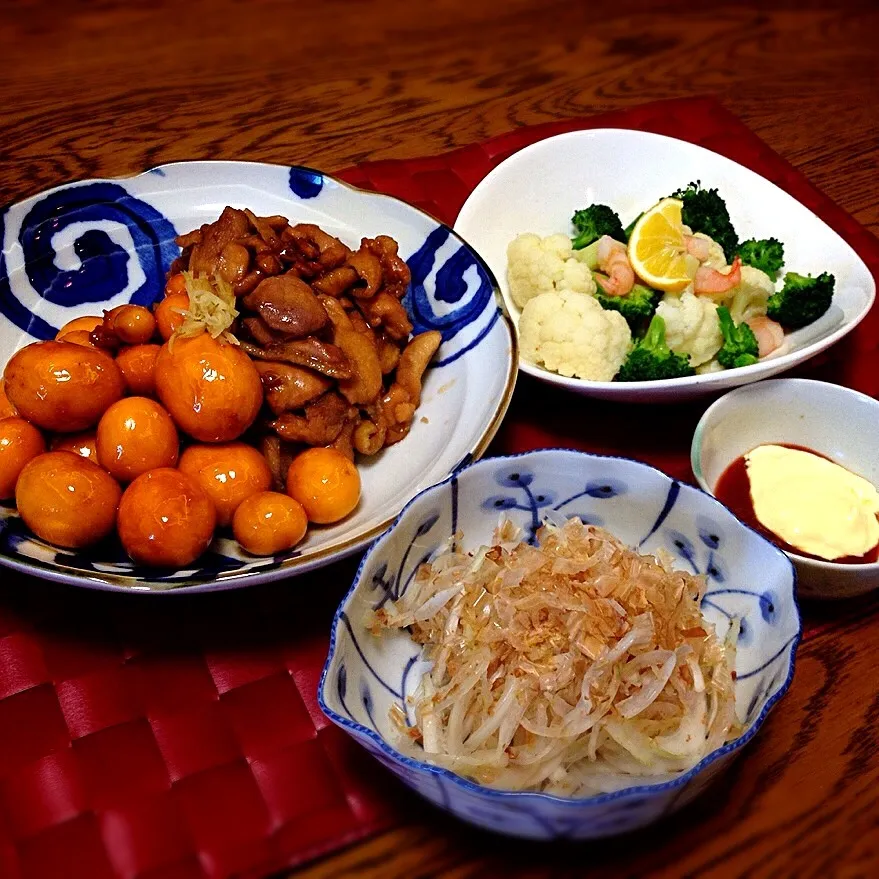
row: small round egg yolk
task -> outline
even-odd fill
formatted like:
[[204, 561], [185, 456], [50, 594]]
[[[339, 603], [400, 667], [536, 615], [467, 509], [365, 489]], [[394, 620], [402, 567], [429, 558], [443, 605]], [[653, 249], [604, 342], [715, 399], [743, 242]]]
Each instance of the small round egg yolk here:
[[149, 342], [153, 337], [157, 323], [154, 314], [148, 309], [142, 306], [134, 305], [123, 305], [109, 313], [104, 322], [120, 342], [130, 345], [144, 344]]
[[178, 293], [186, 293], [187, 290], [185, 278], [183, 274], [178, 272], [170, 276], [167, 281], [165, 287], [165, 296], [169, 296]]
[[316, 447], [305, 450], [293, 459], [287, 474], [287, 493], [302, 505], [310, 521], [319, 524], [328, 524], [341, 520], [355, 508], [359, 500], [361, 487], [360, 477], [356, 467], [345, 455], [335, 449]]
[[216, 513], [212, 501], [193, 479], [175, 469], [161, 468], [146, 472], [133, 481], [124, 492], [119, 508], [117, 528], [123, 546], [132, 559], [144, 565], [178, 568], [191, 564], [207, 549], [213, 537], [216, 521]]
[[178, 469], [198, 482], [215, 504], [219, 527], [231, 524], [234, 512], [245, 499], [256, 493], [265, 491], [271, 486], [272, 476], [266, 460], [258, 450], [241, 442], [211, 445], [192, 444], [181, 454]]
[[80, 329], [71, 331], [66, 333], [62, 340], [67, 343], [79, 345], [85, 347], [93, 348], [97, 349], [98, 347], [94, 342], [90, 331]]
[[154, 311], [155, 318], [161, 338], [167, 341], [171, 336], [184, 322], [184, 312], [188, 311], [190, 304], [189, 295], [185, 292], [176, 292], [169, 295], [157, 304]]
[[122, 491], [114, 479], [98, 466], [87, 459], [67, 451], [50, 451], [33, 458], [23, 469], [17, 482], [15, 495], [17, 508], [24, 522], [39, 538], [56, 545], [69, 548], [78, 548], [97, 542], [112, 532]]
[[46, 445], [43, 437], [38, 429], [23, 419], [14, 416], [0, 419], [0, 499], [4, 500], [14, 497], [16, 486], [20, 473], [29, 461], [46, 451]]
[[83, 332], [89, 334], [95, 329], [103, 324], [103, 317], [95, 316], [85, 316], [76, 318], [63, 325], [54, 338], [58, 341], [62, 341], [69, 334]]
[[18, 414], [15, 408], [9, 400], [6, 394], [3, 381], [0, 378], [0, 418], [15, 416]]
[[77, 434], [63, 434], [55, 436], [50, 442], [51, 451], [68, 451], [88, 459], [97, 465], [98, 461], [96, 446], [96, 431], [87, 431]]
[[178, 427], [193, 438], [203, 442], [227, 442], [237, 439], [255, 420], [263, 402], [263, 391], [260, 376], [247, 354], [236, 345], [213, 338], [205, 331], [198, 335], [186, 338], [174, 337], [173, 342], [163, 345], [156, 362], [156, 391], [160, 400], [170, 413]]
[[141, 344], [123, 348], [117, 355], [116, 362], [122, 373], [127, 388], [131, 394], [142, 396], [153, 396], [155, 392], [155, 364], [161, 347], [156, 344]]
[[124, 482], [131, 481], [147, 471], [162, 467], [173, 467], [177, 461], [179, 449], [179, 440], [172, 418], [164, 408], [153, 400], [143, 397], [129, 397], [116, 402], [107, 409], [98, 425], [96, 435], [96, 446], [99, 464], [118, 480]]
[[122, 374], [114, 360], [102, 351], [62, 341], [44, 341], [30, 344], [20, 350], [9, 360], [4, 373], [5, 391], [20, 415], [37, 426], [54, 432], [71, 433], [79, 432], [94, 425], [108, 407], [122, 397], [125, 387]]
[[287, 495], [272, 491], [264, 491], [250, 496], [241, 503], [235, 511], [232, 522], [234, 537], [248, 553], [261, 556], [271, 556], [288, 550], [300, 542], [306, 533], [308, 520], [303, 507], [295, 500]]

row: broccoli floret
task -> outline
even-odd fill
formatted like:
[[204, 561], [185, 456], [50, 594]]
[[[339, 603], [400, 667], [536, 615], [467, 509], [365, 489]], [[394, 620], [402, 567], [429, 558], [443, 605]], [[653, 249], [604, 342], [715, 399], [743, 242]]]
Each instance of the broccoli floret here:
[[720, 327], [723, 338], [723, 344], [716, 356], [720, 365], [727, 369], [742, 367], [752, 365], [758, 361], [758, 343], [753, 332], [748, 324], [743, 322], [736, 326], [727, 307], [721, 306], [716, 309]]
[[577, 210], [572, 217], [572, 222], [578, 233], [572, 240], [572, 248], [578, 250], [583, 248], [605, 235], [620, 241], [625, 241], [624, 232], [619, 216], [608, 205], [594, 204], [584, 209]]
[[784, 245], [775, 238], [760, 240], [751, 239], [741, 243], [738, 249], [738, 253], [743, 263], [749, 265], [762, 271], [774, 281], [784, 263]]
[[674, 193], [672, 197], [679, 199], [683, 202], [682, 217], [683, 223], [696, 232], [705, 233], [722, 247], [728, 263], [732, 263], [738, 249], [739, 239], [731, 221], [725, 201], [718, 193], [717, 189], [703, 189], [699, 180], [685, 188]]
[[788, 328], [800, 328], [813, 322], [823, 315], [829, 308], [832, 300], [835, 284], [834, 276], [825, 272], [816, 277], [788, 272], [785, 276], [782, 290], [770, 296], [767, 302], [767, 316]]
[[679, 355], [672, 352], [665, 342], [665, 322], [661, 316], [654, 315], [646, 334], [634, 347], [620, 369], [616, 377], [616, 381], [646, 381], [667, 379], [694, 375], [694, 370], [690, 364], [688, 355]]
[[626, 320], [634, 334], [646, 327], [647, 323], [654, 313], [662, 293], [637, 283], [626, 296], [611, 296], [604, 293], [599, 287], [593, 295], [605, 309], [619, 311]]

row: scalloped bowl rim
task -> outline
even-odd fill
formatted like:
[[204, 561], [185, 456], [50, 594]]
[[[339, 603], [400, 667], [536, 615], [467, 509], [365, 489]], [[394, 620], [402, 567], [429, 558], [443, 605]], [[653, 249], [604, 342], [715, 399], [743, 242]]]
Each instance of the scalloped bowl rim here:
[[777, 547], [745, 523], [735, 517], [739, 525], [784, 558], [790, 567], [791, 577], [792, 606], [796, 619], [796, 632], [788, 645], [788, 673], [777, 691], [767, 699], [760, 713], [741, 735], [706, 755], [697, 764], [671, 780], [655, 784], [640, 784], [615, 791], [581, 797], [565, 797], [536, 791], [515, 791], [490, 788], [476, 783], [449, 770], [402, 754], [375, 731], [340, 715], [328, 706], [324, 698], [324, 690], [336, 649], [342, 614], [359, 586], [364, 568], [372, 555], [378, 551], [410, 509], [422, 496], [437, 492], [471, 468], [489, 466], [497, 462], [510, 461], [537, 454], [565, 452], [596, 459], [625, 461], [650, 470], [670, 481], [676, 481], [685, 489], [702, 494], [713, 503], [729, 512], [727, 508], [711, 494], [700, 487], [681, 482], [653, 466], [626, 456], [599, 454], [563, 447], [548, 447], [508, 455], [485, 458], [461, 468], [441, 481], [420, 491], [405, 505], [392, 524], [370, 547], [361, 561], [352, 584], [334, 614], [328, 652], [317, 689], [319, 707], [329, 719], [345, 730], [368, 738], [391, 760], [413, 770], [441, 777], [470, 792], [493, 798], [546, 801], [567, 806], [596, 806], [630, 796], [650, 795], [676, 789], [690, 781], [718, 759], [738, 751], [756, 735], [771, 710], [787, 692], [793, 680], [798, 646], [802, 637], [802, 620], [796, 595], [796, 570], [791, 560]]

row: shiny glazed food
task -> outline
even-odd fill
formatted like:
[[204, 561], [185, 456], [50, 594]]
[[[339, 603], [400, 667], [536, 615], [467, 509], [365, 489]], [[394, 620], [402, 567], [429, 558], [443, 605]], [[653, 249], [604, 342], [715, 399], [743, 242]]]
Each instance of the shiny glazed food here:
[[121, 349], [115, 361], [122, 372], [127, 391], [133, 395], [155, 397], [155, 366], [161, 347], [157, 344], [139, 344]]
[[442, 339], [436, 330], [411, 337], [413, 326], [401, 301], [410, 283], [409, 268], [397, 252], [397, 242], [386, 236], [362, 239], [356, 251], [313, 224], [292, 225], [283, 217], [258, 217], [250, 211], [227, 207], [216, 222], [177, 238], [184, 251], [173, 269], [184, 275], [181, 282], [173, 273], [168, 283], [169, 296], [187, 296], [188, 310], [177, 332], [182, 338], [208, 328], [212, 335], [231, 334], [255, 363], [272, 417], [264, 421], [269, 430], [262, 443], [278, 488], [284, 488], [289, 460], [304, 446], [332, 446], [353, 460], [354, 454], [371, 455], [407, 436], [420, 399], [422, 376]]
[[55, 436], [49, 444], [52, 451], [68, 451], [86, 458], [98, 464], [96, 431], [92, 430], [76, 434], [60, 434]]
[[232, 522], [234, 536], [246, 551], [259, 555], [272, 555], [289, 550], [304, 537], [309, 519], [302, 505], [289, 496], [275, 491], [264, 491], [249, 496], [236, 508]]
[[284, 217], [259, 218], [250, 212], [227, 208], [219, 219], [177, 239], [183, 250], [166, 280], [165, 297], [152, 308], [124, 304], [97, 316], [78, 317], [64, 326], [53, 341], [33, 343], [15, 354], [5, 369], [0, 424], [0, 487], [19, 504], [19, 512], [37, 536], [63, 547], [87, 546], [116, 531], [127, 553], [140, 564], [176, 568], [192, 564], [209, 546], [217, 528], [232, 528], [245, 552], [268, 555], [286, 552], [304, 538], [308, 526], [335, 523], [351, 513], [360, 500], [361, 483], [354, 456], [374, 454], [407, 436], [420, 401], [422, 377], [442, 339], [437, 331], [411, 337], [412, 325], [401, 301], [411, 277], [391, 238], [363, 239], [356, 251], [312, 225], [290, 225]]
[[29, 345], [14, 354], [4, 371], [4, 386], [9, 400], [23, 418], [44, 429], [59, 432], [78, 432], [95, 425], [107, 407], [123, 396], [125, 388], [121, 372], [112, 357], [106, 353], [66, 342], [46, 341]]
[[27, 526], [40, 538], [61, 547], [79, 548], [98, 542], [114, 530], [121, 493], [118, 483], [101, 468], [86, 458], [67, 451], [51, 451], [34, 457], [23, 469], [17, 481], [15, 496], [18, 511]]
[[175, 469], [161, 468], [142, 473], [126, 490], [120, 502], [117, 529], [124, 548], [133, 559], [144, 564], [173, 568], [178, 568], [190, 564], [206, 550], [212, 540], [216, 523], [216, 511], [209, 497], [193, 479]]
[[120, 482], [130, 482], [146, 471], [161, 467], [173, 467], [177, 463], [179, 448], [178, 434], [173, 420], [166, 410], [155, 401], [144, 397], [129, 397], [116, 402], [106, 410], [97, 427], [96, 440], [96, 451], [99, 464]]
[[12, 416], [0, 420], [0, 501], [14, 497], [16, 483], [21, 472], [27, 462], [46, 451], [46, 444], [40, 431], [24, 419]]
[[86, 317], [75, 318], [64, 325], [58, 332], [55, 337], [57, 341], [63, 340], [69, 335], [73, 333], [85, 332], [90, 334], [98, 327], [102, 325], [104, 319], [100, 316], [84, 316]]
[[355, 508], [360, 496], [360, 476], [354, 464], [340, 452], [331, 448], [312, 448], [303, 452], [292, 461], [287, 477], [287, 493], [302, 505], [310, 521], [321, 524], [327, 524], [341, 520]]
[[155, 384], [157, 395], [182, 430], [194, 439], [206, 442], [226, 442], [237, 439], [253, 424], [263, 403], [263, 394], [259, 374], [247, 354], [237, 345], [213, 337], [203, 331], [195, 336], [177, 339], [161, 348], [155, 364]]
[[252, 495], [268, 490], [272, 483], [272, 476], [266, 460], [258, 450], [244, 443], [223, 444], [197, 444], [189, 446], [183, 453], [179, 462], [179, 469], [196, 481], [212, 500], [217, 511], [219, 525], [224, 526], [231, 524], [233, 515], [240, 504]]
[[17, 415], [15, 408], [11, 403], [6, 395], [5, 386], [2, 380], [0, 380], [0, 418], [3, 418]]

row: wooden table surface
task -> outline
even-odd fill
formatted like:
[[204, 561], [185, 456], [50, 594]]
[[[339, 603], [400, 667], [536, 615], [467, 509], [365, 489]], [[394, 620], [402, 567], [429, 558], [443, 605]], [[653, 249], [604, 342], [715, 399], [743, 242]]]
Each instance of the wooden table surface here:
[[[604, 4], [604, 12], [581, 0], [460, 0], [302, 3], [238, 2], [44, 4], [33, 1], [6, 5], [0, 32], [4, 74], [0, 82], [0, 204], [71, 179], [129, 174], [158, 163], [187, 159], [251, 159], [338, 169], [363, 160], [436, 154], [519, 126], [628, 106], [662, 98], [709, 94], [718, 97], [770, 145], [874, 233], [879, 233], [879, 9], [874, 2], [665, 3]], [[734, 770], [705, 797], [676, 817], [632, 838], [579, 846], [527, 844], [488, 836], [417, 804], [405, 825], [299, 870], [300, 877], [350, 876], [381, 877], [509, 875], [827, 877], [879, 877], [879, 618], [856, 606], [806, 607], [806, 618], [834, 623], [801, 647], [793, 688]]]

